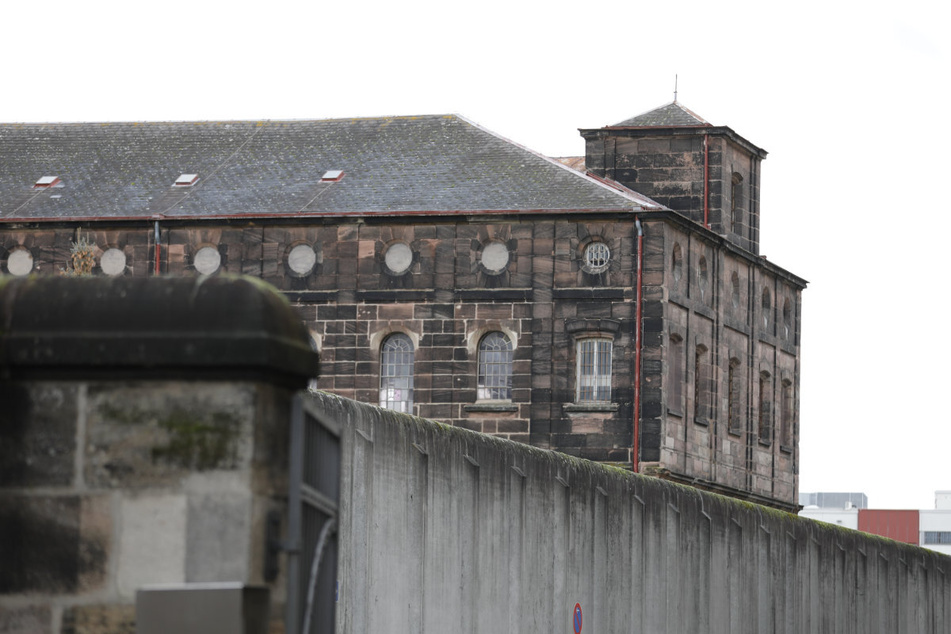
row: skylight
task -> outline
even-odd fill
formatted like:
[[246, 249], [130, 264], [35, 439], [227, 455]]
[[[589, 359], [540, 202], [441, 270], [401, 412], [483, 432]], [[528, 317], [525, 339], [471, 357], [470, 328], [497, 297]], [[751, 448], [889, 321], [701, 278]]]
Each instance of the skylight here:
[[45, 176], [36, 181], [33, 187], [37, 189], [55, 187], [61, 187], [62, 185], [61, 179], [57, 176]]
[[321, 182], [336, 182], [341, 180], [345, 173], [341, 170], [327, 170], [321, 178]]
[[198, 179], [198, 174], [181, 174], [176, 180], [174, 184], [175, 187], [186, 187], [194, 185]]

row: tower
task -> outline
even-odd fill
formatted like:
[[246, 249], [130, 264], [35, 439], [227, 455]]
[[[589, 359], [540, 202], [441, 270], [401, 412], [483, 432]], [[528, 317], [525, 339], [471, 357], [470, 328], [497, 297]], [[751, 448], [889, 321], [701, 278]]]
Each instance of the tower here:
[[611, 179], [639, 192], [723, 236], [733, 243], [755, 254], [759, 254], [760, 165], [767, 153], [725, 126], [715, 126], [675, 101], [668, 104], [610, 126], [580, 131], [586, 142], [586, 169], [598, 176]]

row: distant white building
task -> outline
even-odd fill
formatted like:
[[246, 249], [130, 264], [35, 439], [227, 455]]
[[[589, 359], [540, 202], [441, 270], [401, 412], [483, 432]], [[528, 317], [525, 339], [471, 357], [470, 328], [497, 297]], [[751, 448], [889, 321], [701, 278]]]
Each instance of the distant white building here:
[[946, 554], [951, 555], [951, 491], [935, 491], [935, 510], [921, 510], [919, 514], [920, 546]]
[[912, 543], [951, 556], [951, 491], [935, 491], [935, 509], [915, 511], [867, 509], [867, 498], [864, 493], [800, 493], [800, 502], [804, 507], [798, 515], [808, 518], [887, 537], [908, 543]]

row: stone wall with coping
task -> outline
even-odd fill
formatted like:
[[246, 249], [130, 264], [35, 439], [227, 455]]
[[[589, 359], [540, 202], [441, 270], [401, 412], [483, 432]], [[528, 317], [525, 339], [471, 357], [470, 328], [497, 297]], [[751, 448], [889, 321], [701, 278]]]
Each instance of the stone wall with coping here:
[[[135, 590], [146, 584], [223, 581], [270, 585], [274, 626], [281, 629], [283, 579], [264, 579], [266, 517], [270, 510], [286, 515], [290, 399], [318, 363], [296, 314], [277, 293], [246, 279], [192, 280], [71, 280], [55, 279], [11, 281], [0, 288], [0, 310], [4, 317], [0, 425], [0, 632], [76, 633], [134, 632]], [[194, 350], [204, 338], [216, 338], [221, 350]], [[176, 328], [166, 312], [186, 314]], [[115, 331], [115, 317], [124, 315], [125, 327]]]
[[312, 409], [344, 424], [337, 634], [371, 632], [571, 632], [576, 604], [580, 607], [585, 632], [732, 633], [847, 631], [874, 633], [948, 631], [951, 624], [951, 558], [928, 550], [810, 520], [673, 483], [317, 393]]

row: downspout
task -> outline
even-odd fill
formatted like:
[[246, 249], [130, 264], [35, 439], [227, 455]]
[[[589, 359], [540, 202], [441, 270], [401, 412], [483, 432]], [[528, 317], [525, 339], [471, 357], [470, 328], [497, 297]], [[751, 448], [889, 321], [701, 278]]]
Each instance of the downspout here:
[[161, 252], [159, 220], [155, 220], [154, 225], [154, 258], [155, 262], [154, 267], [154, 275], [160, 275]]
[[643, 259], [643, 228], [639, 218], [635, 216], [635, 225], [637, 232], [636, 279], [635, 354], [635, 369], [633, 418], [632, 469], [634, 473], [639, 473], [639, 441], [641, 386], [641, 375], [642, 327], [641, 323], [642, 317], [643, 287], [642, 273]]
[[704, 180], [703, 197], [704, 195], [703, 206], [704, 216], [703, 223], [704, 227], [710, 229], [709, 220], [709, 138], [709, 134], [704, 134]]

